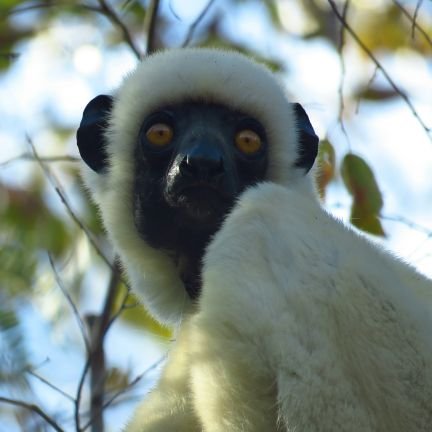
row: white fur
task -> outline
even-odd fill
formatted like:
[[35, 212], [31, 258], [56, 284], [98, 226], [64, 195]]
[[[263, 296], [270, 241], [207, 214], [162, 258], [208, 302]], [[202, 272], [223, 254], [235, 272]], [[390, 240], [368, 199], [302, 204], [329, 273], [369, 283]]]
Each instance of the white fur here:
[[432, 284], [413, 269], [330, 216], [317, 203], [296, 189], [263, 183], [245, 193], [212, 242], [205, 256], [202, 294], [197, 312], [187, 319], [169, 358], [166, 370], [158, 387], [137, 412], [127, 432], [169, 432], [173, 431], [238, 432], [286, 431], [295, 432], [430, 432], [432, 423], [432, 377], [431, 308], [415, 291], [431, 294]]
[[115, 96], [114, 107], [106, 135], [108, 139], [108, 151], [111, 167], [105, 175], [97, 174], [85, 165], [83, 169], [83, 178], [99, 208], [110, 238], [120, 256], [133, 286], [151, 312], [162, 322], [171, 325], [179, 322], [190, 305], [176, 268], [170, 257], [151, 248], [139, 238], [134, 227], [131, 208], [132, 180], [131, 174], [134, 170], [133, 151], [143, 119], [149, 114], [161, 106], [193, 99], [223, 104], [243, 111], [258, 118], [266, 129], [270, 150], [270, 180], [286, 185], [295, 183], [308, 194], [313, 194], [310, 180], [303, 175], [303, 170], [292, 167], [298, 157], [297, 146], [297, 130], [293, 120], [292, 109], [285, 96], [283, 87], [268, 69], [237, 53], [219, 50], [189, 48], [158, 53], [147, 58], [127, 77]]
[[[432, 430], [432, 379], [431, 308], [418, 298], [409, 282], [425, 291], [432, 289], [431, 281], [418, 275], [414, 270], [331, 217], [315, 202], [293, 188], [285, 188], [272, 184], [263, 184], [244, 195], [207, 251], [204, 269], [204, 288], [200, 302], [200, 310], [194, 319], [191, 346], [191, 374], [195, 406], [206, 431], [255, 431], [276, 430], [276, 419], [284, 431], [423, 432]], [[230, 418], [223, 412], [234, 405], [236, 411]], [[276, 406], [277, 416], [270, 410]]]
[[[121, 256], [134, 288], [157, 317], [167, 324], [183, 320], [160, 382], [139, 409], [127, 428], [127, 432], [276, 432], [430, 432], [432, 428], [432, 331], [431, 301], [432, 283], [407, 265], [329, 215], [319, 206], [310, 186], [310, 179], [293, 165], [297, 155], [297, 137], [290, 106], [277, 80], [264, 68], [237, 54], [219, 51], [187, 49], [158, 54], [144, 61], [119, 90], [108, 134], [112, 169], [102, 177], [86, 170], [86, 182], [99, 206], [111, 239]], [[244, 193], [209, 246], [204, 258], [203, 287], [198, 306], [189, 304], [175, 267], [169, 257], [145, 244], [135, 232], [131, 213], [132, 151], [142, 119], [160, 104], [177, 102], [186, 99], [197, 98], [229, 105], [257, 116], [270, 134], [270, 182], [254, 187]]]

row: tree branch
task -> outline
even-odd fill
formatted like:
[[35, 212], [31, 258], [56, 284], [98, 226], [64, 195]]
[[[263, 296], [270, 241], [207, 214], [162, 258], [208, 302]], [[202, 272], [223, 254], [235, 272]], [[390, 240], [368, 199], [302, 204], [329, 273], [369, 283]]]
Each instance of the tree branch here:
[[[38, 159], [46, 163], [57, 162], [79, 162], [79, 158], [73, 156], [69, 156], [65, 155], [65, 156], [40, 157]], [[17, 161], [25, 161], [38, 162], [34, 155], [27, 153], [22, 154], [7, 160], [0, 163], [0, 167], [3, 167]]]
[[401, 11], [408, 19], [411, 22], [412, 26], [412, 38], [416, 37], [415, 36], [415, 30], [418, 30], [431, 46], [432, 46], [432, 39], [427, 33], [417, 22], [417, 16], [416, 12], [418, 12], [419, 5], [421, 2], [417, 5], [415, 15], [414, 17], [410, 15], [410, 14], [403, 6], [398, 0], [393, 0], [393, 2]]
[[[42, 169], [47, 179], [56, 192], [71, 218], [84, 233], [93, 247], [97, 253], [111, 270], [113, 270], [113, 266], [109, 259], [105, 255], [102, 251], [97, 243], [94, 239], [89, 230], [84, 224], [76, 215], [72, 209], [65, 195], [59, 182], [51, 172], [44, 162], [39, 156], [33, 143], [30, 137], [27, 137], [27, 140], [32, 150], [35, 159], [38, 163]], [[129, 284], [122, 278], [123, 283], [129, 288]]]
[[339, 12], [334, 0], [328, 0], [328, 1], [334, 13], [339, 20], [345, 27], [348, 32], [355, 41], [368, 56], [375, 65], [381, 72], [384, 76], [390, 85], [399, 95], [405, 102], [409, 108], [414, 117], [415, 117], [427, 134], [430, 140], [432, 140], [430, 133], [430, 129], [423, 121], [410, 100], [402, 91], [393, 80], [391, 77], [372, 52], [359, 37], [353, 29]]
[[120, 279], [120, 270], [117, 262], [115, 262], [111, 276], [109, 285], [103, 308], [100, 315], [89, 316], [87, 321], [91, 337], [91, 346], [89, 370], [90, 374], [90, 389], [91, 393], [90, 416], [90, 423], [94, 432], [99, 432], [103, 430], [103, 417], [105, 389], [106, 371], [104, 343], [106, 335], [109, 325]]
[[152, 54], [156, 49], [156, 25], [159, 6], [160, 0], [152, 0], [149, 5], [147, 9], [146, 14], [145, 27], [147, 36], [146, 51], [146, 55]]
[[66, 398], [72, 402], [75, 402], [74, 398], [61, 389], [50, 382], [49, 381], [33, 371], [34, 370], [26, 370], [26, 372], [30, 375], [43, 383], [52, 389]]
[[76, 398], [75, 397], [74, 419], [76, 428], [76, 432], [82, 432], [83, 429], [81, 428], [80, 423], [80, 407], [82, 395], [85, 379], [87, 375], [90, 365], [90, 356], [87, 356], [86, 362], [82, 371], [80, 379], [78, 383]]
[[389, 221], [394, 222], [400, 223], [415, 231], [423, 233], [427, 235], [427, 237], [432, 238], [432, 229], [419, 224], [403, 216], [393, 215], [380, 215], [380, 219]]
[[55, 279], [62, 293], [66, 299], [72, 310], [77, 322], [81, 332], [81, 334], [88, 354], [90, 351], [90, 344], [86, 329], [83, 321], [77, 308], [77, 307], [69, 294], [67, 290], [64, 286], [59, 274], [58, 273], [52, 256], [48, 252], [48, 256], [51, 268], [52, 268]]
[[141, 52], [135, 43], [133, 38], [129, 29], [119, 16], [115, 10], [108, 4], [106, 0], [98, 0], [100, 7], [100, 12], [106, 16], [114, 25], [120, 29], [126, 42], [134, 53], [138, 60], [142, 59], [142, 54]]
[[58, 432], [64, 432], [64, 430], [59, 426], [57, 422], [45, 413], [41, 408], [36, 405], [28, 403], [18, 400], [0, 396], [0, 401], [5, 403], [17, 406], [27, 409], [35, 413], [44, 419], [51, 427]]
[[[103, 409], [107, 408], [114, 403], [114, 401], [127, 392], [141, 381], [143, 377], [156, 368], [163, 362], [166, 360], [167, 354], [165, 354], [158, 360], [147, 369], [136, 377], [122, 389], [114, 393], [103, 405]], [[84, 431], [91, 425], [93, 419], [90, 419], [81, 430]]]
[[[345, 123], [343, 118], [344, 106], [344, 96], [343, 91], [346, 73], [345, 63], [343, 54], [343, 50], [345, 43], [345, 26], [341, 23], [340, 33], [339, 44], [338, 48], [341, 68], [341, 78], [338, 91], [339, 95], [339, 110], [338, 117], [342, 132], [346, 139], [348, 144], [349, 149], [351, 150], [351, 144], [350, 139], [345, 127]], [[345, 21], [350, 3], [350, 0], [347, 0], [344, 4], [342, 16]]]
[[423, 2], [423, 0], [418, 0], [414, 13], [413, 20], [414, 23], [417, 22], [417, 19], [419, 11]]
[[184, 47], [188, 46], [190, 42], [197, 27], [202, 20], [205, 16], [213, 4], [215, 0], [209, 0], [209, 1], [205, 7], [201, 12], [199, 15], [189, 28], [189, 30], [184, 41], [181, 46]]

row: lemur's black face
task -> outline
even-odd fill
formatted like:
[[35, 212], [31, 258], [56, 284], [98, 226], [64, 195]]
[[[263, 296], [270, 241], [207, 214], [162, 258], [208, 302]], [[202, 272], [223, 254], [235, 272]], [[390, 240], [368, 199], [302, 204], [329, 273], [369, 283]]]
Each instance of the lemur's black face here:
[[[177, 262], [179, 273], [190, 296], [194, 298], [199, 294], [201, 261], [206, 246], [211, 238], [215, 234], [240, 193], [249, 186], [268, 178], [268, 162], [269, 154], [266, 132], [258, 120], [245, 114], [220, 105], [201, 102], [188, 102], [161, 107], [142, 120], [142, 125], [131, 150], [134, 156], [134, 167], [130, 174], [133, 186], [131, 207], [136, 231], [151, 247], [165, 251]], [[91, 169], [101, 175], [115, 176], [115, 171], [110, 172], [110, 166], [115, 164], [108, 148], [125, 143], [110, 142], [105, 133], [114, 102], [113, 96], [99, 95], [86, 106], [80, 126], [77, 132], [77, 141], [81, 157]], [[294, 166], [286, 169], [300, 168], [307, 172], [313, 164], [317, 153], [318, 139], [301, 104], [292, 104], [298, 135], [298, 156]], [[123, 203], [111, 203], [114, 207]], [[126, 197], [132, 191], [125, 191]]]
[[144, 119], [139, 135], [135, 153], [134, 214], [137, 231], [153, 246], [188, 255], [201, 253], [209, 239], [218, 229], [225, 216], [233, 205], [236, 198], [245, 188], [265, 178], [268, 156], [265, 129], [256, 119], [220, 105], [192, 102], [161, 108]]

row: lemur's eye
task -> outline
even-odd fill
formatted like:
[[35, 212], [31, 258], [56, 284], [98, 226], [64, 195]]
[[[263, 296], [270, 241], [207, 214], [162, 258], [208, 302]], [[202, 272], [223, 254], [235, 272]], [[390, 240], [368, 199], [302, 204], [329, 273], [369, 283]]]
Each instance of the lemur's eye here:
[[245, 129], [238, 132], [235, 137], [235, 144], [237, 148], [241, 152], [246, 155], [252, 155], [258, 152], [262, 147], [262, 141], [260, 136], [254, 131], [249, 129]]
[[165, 123], [154, 123], [146, 132], [146, 137], [149, 142], [155, 146], [159, 147], [163, 147], [171, 143], [174, 134], [173, 129], [171, 126]]

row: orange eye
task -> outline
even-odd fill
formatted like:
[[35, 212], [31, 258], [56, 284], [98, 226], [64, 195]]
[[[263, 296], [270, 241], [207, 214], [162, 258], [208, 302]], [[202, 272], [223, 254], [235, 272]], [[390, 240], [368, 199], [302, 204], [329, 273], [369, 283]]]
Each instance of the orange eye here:
[[173, 131], [172, 127], [167, 124], [163, 123], [156, 123], [149, 128], [146, 133], [146, 137], [150, 143], [156, 146], [162, 147], [168, 145], [172, 141], [173, 135]]
[[249, 129], [245, 129], [237, 133], [235, 137], [235, 144], [238, 150], [247, 155], [252, 155], [258, 152], [262, 147], [262, 141], [259, 135], [253, 131]]

